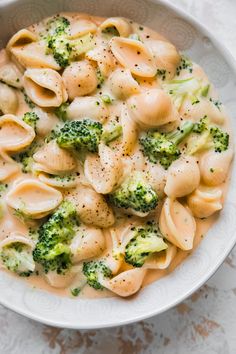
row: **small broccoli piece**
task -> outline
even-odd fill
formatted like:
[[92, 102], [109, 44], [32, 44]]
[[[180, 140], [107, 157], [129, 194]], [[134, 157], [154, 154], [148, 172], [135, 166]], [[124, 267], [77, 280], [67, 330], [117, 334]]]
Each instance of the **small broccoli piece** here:
[[120, 35], [116, 27], [115, 26], [112, 26], [108, 27], [102, 30], [102, 33], [105, 34], [106, 34], [113, 37], [114, 36], [120, 36]]
[[66, 122], [65, 124], [59, 132], [56, 140], [58, 144], [61, 148], [70, 149], [74, 149], [78, 151], [85, 150], [92, 152], [98, 152], [98, 145], [100, 141], [102, 134], [102, 124], [88, 119], [85, 119], [81, 121], [74, 121]]
[[176, 75], [179, 76], [181, 71], [184, 70], [188, 70], [191, 74], [193, 70], [193, 65], [190, 59], [183, 55], [181, 57], [180, 63], [176, 69]]
[[101, 98], [103, 102], [107, 104], [111, 104], [112, 103], [112, 99], [109, 95], [105, 94], [107, 95], [102, 95]]
[[111, 278], [112, 276], [112, 272], [110, 268], [102, 261], [92, 261], [88, 262], [84, 262], [83, 265], [83, 273], [87, 279], [87, 284], [97, 290], [102, 290], [103, 288], [99, 281], [99, 276], [102, 276], [106, 278]]
[[162, 236], [158, 228], [151, 223], [146, 223], [148, 224], [142, 227], [137, 227], [133, 228], [133, 237], [126, 246], [125, 251], [125, 261], [130, 264], [131, 264], [135, 267], [142, 267], [145, 262], [150, 255], [154, 253], [160, 252], [166, 249], [168, 246], [164, 241]]
[[191, 132], [193, 128], [194, 124], [190, 121], [186, 121], [180, 128], [173, 132], [169, 133], [163, 133], [152, 131], [148, 132], [147, 134], [140, 138], [140, 143], [142, 147], [142, 151], [144, 155], [148, 158], [150, 162], [155, 163], [159, 161], [162, 166], [166, 169], [170, 166], [172, 162], [179, 158], [181, 154], [181, 152], [178, 147], [178, 146]]
[[0, 257], [2, 262], [7, 269], [21, 276], [27, 276], [31, 275], [35, 268], [35, 264], [32, 256], [31, 249], [26, 245], [20, 242], [16, 242], [2, 248], [0, 252]]
[[109, 127], [103, 131], [101, 139], [106, 144], [108, 144], [113, 141], [117, 139], [121, 136], [122, 136], [122, 126], [117, 124]]
[[64, 102], [66, 103], [62, 103], [59, 107], [56, 108], [54, 112], [57, 117], [62, 121], [64, 122], [67, 121], [68, 118], [67, 113], [67, 109], [69, 106], [69, 102]]
[[52, 53], [54, 58], [59, 65], [59, 66], [63, 68], [67, 66], [69, 63], [69, 61], [72, 50], [71, 46], [68, 39], [67, 38], [67, 33], [69, 28], [70, 22], [64, 17], [54, 17], [53, 19], [49, 20], [48, 24], [48, 32], [49, 34], [47, 38], [47, 43], [48, 51]]
[[36, 133], [37, 127], [37, 122], [39, 119], [38, 115], [34, 112], [28, 112], [24, 114], [23, 119], [24, 122], [32, 127], [35, 131]]
[[194, 124], [193, 133], [197, 134], [191, 137], [188, 142], [187, 153], [191, 155], [196, 153], [201, 150], [214, 149], [215, 151], [220, 153], [227, 150], [229, 143], [229, 133], [222, 131], [219, 127], [210, 125], [210, 122], [207, 116], [204, 116], [199, 122]]
[[33, 257], [34, 261], [42, 265], [45, 273], [51, 271], [55, 271], [59, 274], [63, 274], [71, 267], [71, 254], [69, 246], [70, 241], [75, 235], [77, 226], [79, 225], [76, 210], [72, 203], [68, 201], [64, 201], [54, 213], [38, 230], [38, 241], [33, 252]]
[[30, 107], [28, 108], [34, 109], [35, 107], [35, 105], [30, 98], [29, 98], [24, 89], [21, 89], [22, 94], [23, 92], [25, 103]]
[[14, 155], [14, 160], [15, 160], [20, 163], [21, 163], [22, 167], [22, 172], [24, 173], [28, 173], [32, 172], [32, 167], [34, 162], [33, 157], [32, 157], [36, 150], [39, 146], [39, 144], [35, 142], [33, 142], [26, 150], [21, 152], [18, 154]]
[[97, 79], [98, 83], [97, 87], [98, 89], [101, 88], [105, 80], [105, 79], [101, 72], [99, 68], [98, 68], [96, 72]]
[[76, 297], [80, 294], [81, 290], [81, 288], [77, 287], [79, 288], [75, 288], [71, 289], [71, 295], [75, 297]]
[[155, 209], [158, 203], [158, 197], [156, 193], [149, 184], [148, 184], [140, 173], [136, 173], [131, 177], [126, 180], [120, 187], [111, 194], [110, 194], [109, 198], [112, 203], [119, 208], [129, 209], [129, 208], [134, 210], [138, 212], [145, 213], [149, 212], [154, 209]]

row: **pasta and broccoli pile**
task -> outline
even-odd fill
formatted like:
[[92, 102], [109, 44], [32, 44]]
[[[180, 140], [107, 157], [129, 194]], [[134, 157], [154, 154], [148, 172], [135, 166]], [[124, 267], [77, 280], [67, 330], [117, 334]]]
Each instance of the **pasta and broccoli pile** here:
[[66, 13], [53, 16], [16, 33], [0, 53], [0, 180], [1, 184], [0, 261], [2, 267], [22, 277], [45, 279], [52, 288], [66, 288], [69, 295], [77, 296], [92, 288], [95, 293], [105, 289], [123, 297], [132, 295], [144, 285], [150, 271], [163, 272], [170, 267], [180, 253], [188, 254], [194, 247], [199, 223], [204, 220], [211, 220], [212, 215], [222, 209], [225, 186], [233, 155], [232, 140], [227, 114], [214, 88], [201, 68], [180, 52], [164, 37], [149, 29], [124, 18], [116, 17], [104, 19], [83, 14]]

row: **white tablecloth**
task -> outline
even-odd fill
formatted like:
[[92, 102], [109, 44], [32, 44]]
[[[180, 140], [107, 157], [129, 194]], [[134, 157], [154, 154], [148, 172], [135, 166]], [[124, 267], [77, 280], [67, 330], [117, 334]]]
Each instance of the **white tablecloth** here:
[[[153, 319], [120, 328], [95, 331], [79, 331], [65, 330], [48, 327], [27, 319], [0, 306], [0, 354], [191, 354], [236, 354], [236, 247], [224, 264], [207, 284], [189, 299], [175, 308]], [[209, 27], [212, 32], [223, 41], [236, 58], [236, 0], [169, 0], [174, 4], [183, 8]]]

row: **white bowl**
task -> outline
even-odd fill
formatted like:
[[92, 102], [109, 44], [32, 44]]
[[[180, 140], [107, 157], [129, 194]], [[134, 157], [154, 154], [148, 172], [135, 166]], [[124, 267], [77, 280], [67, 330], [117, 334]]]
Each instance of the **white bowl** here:
[[[197, 250], [172, 273], [164, 278], [148, 286], [134, 297], [129, 299], [113, 298], [89, 300], [59, 297], [50, 293], [31, 288], [23, 281], [0, 271], [0, 303], [13, 310], [28, 317], [50, 325], [78, 329], [86, 329], [108, 327], [126, 324], [156, 315], [178, 304], [195, 291], [208, 280], [221, 264], [236, 242], [236, 219], [235, 215], [236, 205], [235, 195], [236, 187], [236, 170], [234, 166], [227, 200], [218, 220], [201, 243]], [[47, 16], [60, 11], [78, 11], [104, 16], [124, 16], [146, 25], [162, 33], [174, 43], [178, 48], [186, 53], [204, 68], [219, 92], [221, 99], [226, 105], [230, 111], [233, 128], [236, 132], [236, 68], [235, 63], [228, 51], [202, 26], [189, 16], [164, 1], [126, 0], [56, 0], [31, 0], [9, 1], [1, 0], [0, 5], [1, 20], [0, 25], [0, 31], [2, 38], [0, 46], [16, 31]]]

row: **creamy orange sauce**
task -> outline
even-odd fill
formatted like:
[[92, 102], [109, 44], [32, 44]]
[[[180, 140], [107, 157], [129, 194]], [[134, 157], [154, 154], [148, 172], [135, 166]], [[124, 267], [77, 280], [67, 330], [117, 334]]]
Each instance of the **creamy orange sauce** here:
[[[140, 149], [138, 142], [138, 133], [151, 129], [146, 118], [152, 115], [154, 110], [158, 111], [155, 106], [155, 102], [150, 104], [150, 107], [143, 107], [143, 116], [139, 118], [138, 113], [132, 113], [132, 106], [129, 112], [129, 117], [135, 124], [135, 129], [136, 140], [133, 144], [132, 149], [132, 153], [128, 156], [122, 152], [122, 145], [119, 139], [111, 143], [112, 150], [120, 152], [120, 155], [115, 156], [115, 161], [121, 162], [117, 179], [113, 186], [113, 190], [119, 184], [121, 180], [130, 175], [135, 170], [150, 174], [149, 179], [160, 192], [160, 199], [158, 207], [148, 215], [139, 215], [135, 214], [128, 218], [129, 211], [116, 211], [115, 218], [115, 223], [112, 227], [118, 236], [118, 246], [124, 242], [122, 236], [129, 227], [152, 220], [159, 223], [162, 208], [165, 195], [164, 191], [165, 181], [167, 174], [161, 166], [151, 166], [144, 157]], [[0, 221], [0, 240], [4, 239], [14, 232], [18, 232], [28, 237], [31, 227], [35, 227], [42, 222], [37, 220], [48, 215], [59, 205], [55, 204], [55, 208], [50, 208], [54, 200], [53, 194], [48, 198], [49, 193], [47, 189], [39, 189], [33, 184], [23, 189], [20, 195], [16, 195], [16, 200], [27, 206], [27, 210], [44, 209], [35, 219], [33, 215], [31, 220], [26, 222], [20, 219], [13, 207], [3, 203], [3, 216]], [[49, 280], [43, 273], [39, 266], [39, 274], [24, 279], [31, 287], [48, 291], [61, 296], [70, 296], [70, 290], [81, 286], [82, 289], [79, 296], [82, 298], [95, 298], [117, 296], [109, 290], [97, 291], [87, 285], [83, 286], [83, 276], [81, 270], [76, 270], [67, 276], [67, 275], [52, 280], [56, 286], [49, 285]], [[93, 112], [97, 120], [105, 120], [104, 126], [118, 122], [120, 123], [120, 118], [129, 99], [133, 94], [132, 90], [126, 99], [118, 97], [114, 97], [110, 82], [108, 78], [111, 73], [117, 69], [125, 69], [121, 60], [122, 66], [119, 62], [119, 55], [113, 52], [112, 56], [110, 74], [105, 78], [105, 82], [101, 84], [95, 92], [89, 93], [86, 96], [96, 97], [98, 101], [105, 95], [110, 95], [114, 101], [111, 105], [106, 105], [107, 117], [101, 119], [102, 114], [104, 117], [104, 111], [99, 115], [96, 108]], [[148, 269], [142, 283], [143, 287], [169, 274], [197, 248], [202, 239], [210, 228], [220, 216], [218, 212], [205, 219], [200, 219], [195, 216], [196, 226], [196, 230], [192, 249], [185, 251], [178, 248], [174, 258], [166, 269]], [[140, 67], [140, 71], [144, 70], [155, 61], [153, 57], [149, 58], [151, 54], [151, 50], [147, 43], [151, 39], [166, 42], [165, 38], [150, 29], [131, 22], [129, 24], [132, 28], [130, 34], [136, 33], [142, 41], [147, 47], [143, 57], [139, 49], [133, 51], [131, 47], [127, 47], [120, 45], [119, 49], [122, 50], [122, 54], [128, 61]], [[187, 204], [187, 194], [177, 199], [181, 202], [175, 207], [172, 203], [173, 213], [171, 215], [176, 228], [186, 235], [192, 232], [192, 225], [186, 222], [188, 214], [191, 213]], [[0, 129], [0, 154], [6, 159], [6, 153], [2, 147], [10, 142], [24, 139], [26, 133], [24, 129], [15, 123], [9, 122]], [[80, 199], [87, 188], [96, 189], [93, 184], [84, 177], [80, 167], [74, 168], [73, 173], [77, 174], [82, 182], [78, 183], [78, 189], [67, 189], [60, 188], [54, 189], [60, 194], [54, 198], [60, 200], [60, 195], [73, 200]], [[62, 103], [67, 101], [68, 94], [70, 87], [64, 87], [65, 83], [59, 76], [63, 88], [60, 93], [52, 91], [46, 87], [34, 84], [36, 87], [30, 87], [28, 94], [33, 93], [41, 99], [46, 99], [49, 101], [57, 96]], [[142, 75], [132, 73], [132, 68], [129, 67], [134, 78], [138, 84], [138, 88], [142, 93], [151, 90], [163, 89], [164, 85], [160, 76], [158, 77], [142, 77]], [[38, 171], [24, 173], [19, 169], [3, 180], [3, 183], [8, 185], [8, 191], [1, 194], [3, 202], [7, 192], [15, 187], [15, 182], [25, 181], [29, 179], [34, 182], [38, 180]], [[164, 107], [160, 119], [171, 114], [171, 120], [174, 115], [174, 126], [178, 126], [183, 117], [187, 119], [190, 114], [188, 110], [179, 114], [172, 101], [171, 106]], [[106, 228], [103, 232], [106, 243], [106, 247], [97, 257], [112, 258], [112, 253], [115, 248], [114, 241], [111, 236], [110, 229]], [[66, 14], [70, 19], [73, 30], [73, 34], [76, 33], [76, 29], [78, 18], [86, 19], [99, 26], [105, 19], [88, 15], [74, 14]], [[24, 92], [17, 90], [17, 109], [13, 113], [18, 117], [22, 117], [24, 113], [30, 111], [29, 105], [26, 101]], [[175, 77], [175, 73], [166, 73], [178, 79], [187, 78], [193, 76], [207, 82], [209, 82], [204, 72], [197, 65], [193, 63], [193, 68], [191, 73], [181, 72], [180, 77]], [[56, 106], [45, 107], [38, 108], [47, 118], [43, 124], [44, 130], [50, 132], [51, 128], [50, 114], [54, 114]], [[60, 163], [60, 150], [55, 157], [50, 151], [45, 153], [47, 164], [41, 172], [46, 172], [50, 174], [50, 161], [57, 159]], [[224, 119], [221, 128], [227, 130], [230, 134], [230, 148], [232, 148], [232, 137], [230, 131], [230, 124], [227, 116], [222, 107], [222, 115]], [[223, 194], [220, 202], [223, 203], [228, 187], [229, 181], [229, 177], [221, 184], [216, 186]], [[96, 37], [97, 45], [106, 46], [109, 53], [112, 54], [108, 44], [104, 39], [99, 29]], [[0, 51], [0, 67], [7, 63], [11, 63], [11, 57], [6, 56], [6, 51]], [[45, 21], [39, 24], [31, 26], [29, 29], [36, 34], [43, 30], [46, 22]], [[90, 60], [92, 69], [101, 70], [103, 68], [101, 64], [103, 59], [101, 56], [100, 61]], [[119, 267], [118, 273], [129, 271], [133, 267], [124, 262]], [[168, 121], [160, 126], [156, 125], [156, 128], [165, 131], [170, 130], [170, 122]], [[105, 170], [104, 166], [97, 165], [102, 169], [97, 169], [93, 175], [98, 180], [101, 174]], [[109, 164], [114, 167], [115, 163], [111, 163], [112, 157], [112, 151], [111, 156], [105, 155], [105, 166]], [[205, 150], [195, 155], [198, 162], [201, 161], [206, 152]], [[211, 95], [216, 101], [218, 95], [211, 84], [210, 91]], [[42, 133], [38, 139], [40, 144], [44, 144], [43, 140], [47, 134]], [[94, 221], [96, 228], [97, 226], [96, 221], [87, 219], [84, 223], [92, 226]], [[25, 68], [23, 62], [17, 64], [23, 75]], [[63, 123], [53, 115], [53, 118], [61, 127]], [[1, 164], [2, 168], [7, 170], [8, 159], [6, 163]], [[64, 170], [68, 166], [67, 161], [63, 161]], [[77, 114], [70, 105], [72, 116]], [[91, 205], [102, 205], [93, 200]], [[70, 174], [62, 170], [59, 175]], [[163, 262], [165, 257], [165, 251], [162, 252]], [[101, 215], [103, 211], [101, 207], [98, 211]], [[109, 219], [109, 209], [105, 219]], [[85, 190], [80, 191], [81, 184]], [[102, 162], [97, 158], [97, 164]], [[209, 109], [209, 115], [213, 111]], [[20, 148], [17, 154], [23, 150]], [[228, 177], [231, 174], [226, 171]], [[108, 178], [108, 172], [104, 179]], [[156, 172], [159, 176], [153, 176]], [[156, 123], [154, 118], [154, 128]], [[73, 161], [69, 160], [73, 166]], [[40, 115], [39, 120], [43, 119]], [[75, 167], [77, 163], [75, 158]], [[123, 88], [117, 87], [118, 90]], [[10, 160], [11, 154], [8, 155]], [[13, 59], [17, 62], [17, 58]], [[74, 159], [74, 155], [70, 158]]]

